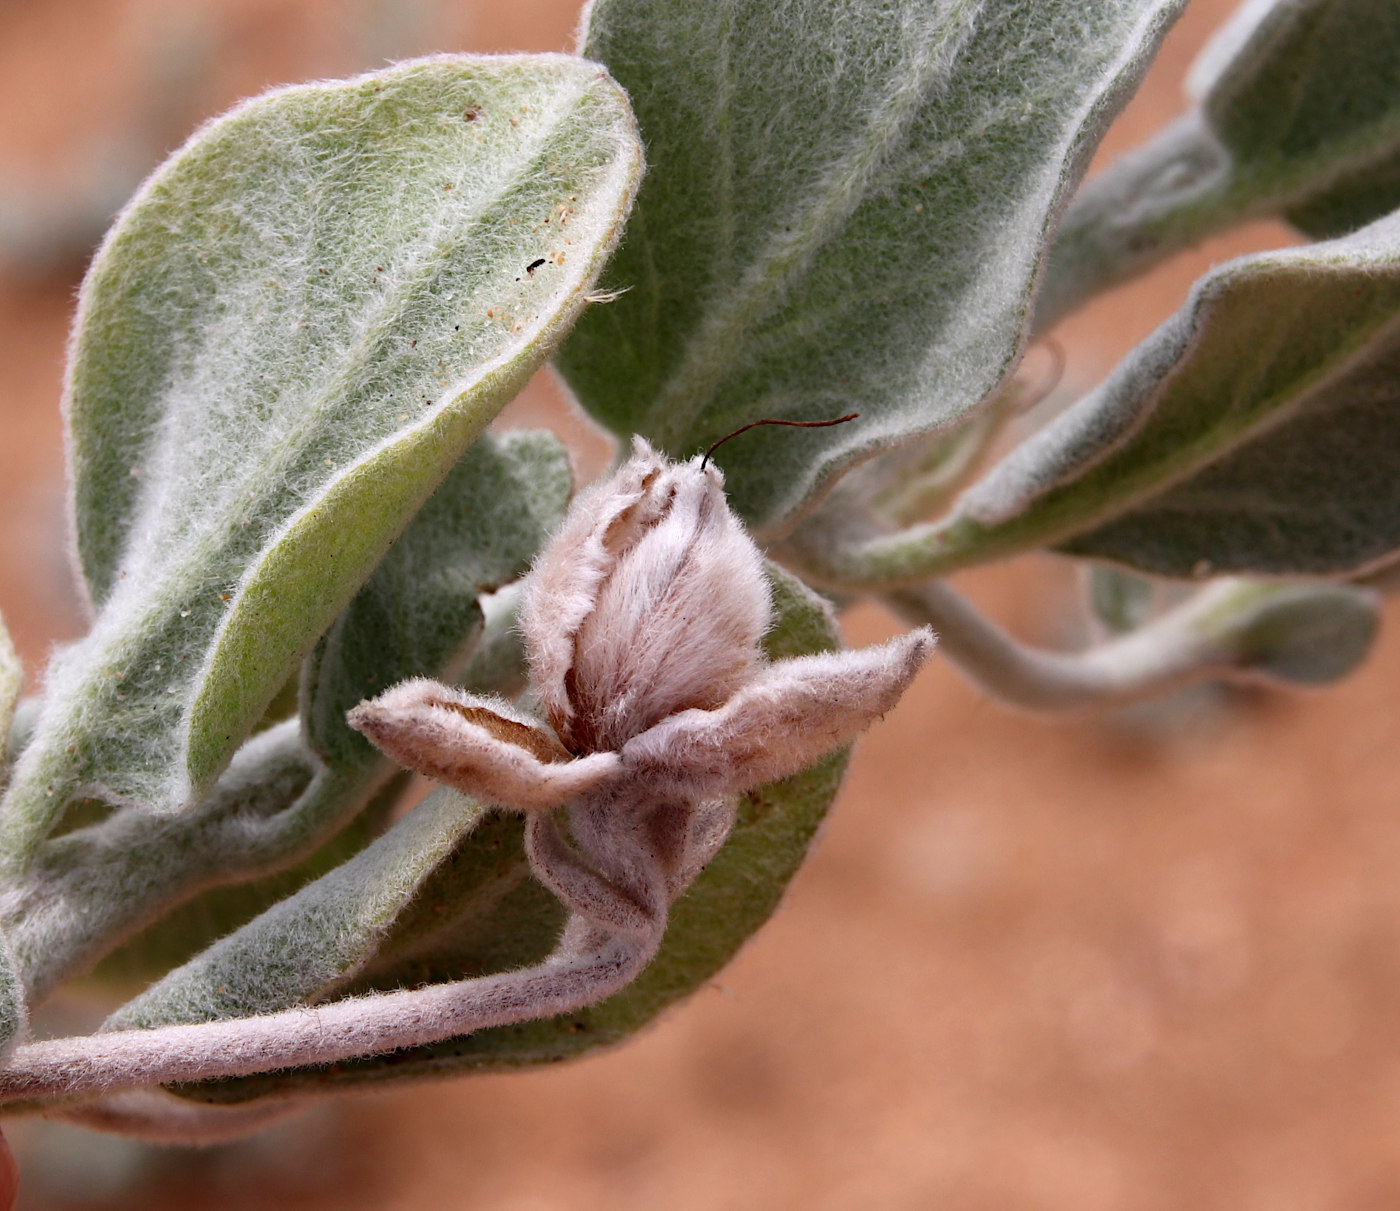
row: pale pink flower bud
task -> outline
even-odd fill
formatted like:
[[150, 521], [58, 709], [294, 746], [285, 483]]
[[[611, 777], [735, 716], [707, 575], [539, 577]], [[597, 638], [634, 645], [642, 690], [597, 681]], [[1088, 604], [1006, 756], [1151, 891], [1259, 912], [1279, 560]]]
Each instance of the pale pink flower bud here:
[[720, 470], [697, 459], [673, 465], [638, 437], [631, 457], [616, 473], [576, 500], [562, 529], [540, 555], [531, 574], [520, 614], [534, 684], [551, 724], [565, 744], [576, 753], [619, 749], [626, 741], [682, 709], [717, 709], [751, 677], [760, 659], [759, 640], [771, 621], [771, 605], [760, 553], [726, 503]]

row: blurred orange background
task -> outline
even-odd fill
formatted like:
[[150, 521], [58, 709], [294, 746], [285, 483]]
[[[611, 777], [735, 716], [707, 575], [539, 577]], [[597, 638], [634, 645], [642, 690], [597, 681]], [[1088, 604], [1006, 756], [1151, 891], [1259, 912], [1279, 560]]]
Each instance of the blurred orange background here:
[[[24, 1169], [20, 1208], [236, 1208], [748, 1209], [941, 1208], [964, 1211], [1321, 1211], [1400, 1208], [1400, 762], [1392, 724], [1400, 696], [1400, 646], [1391, 627], [1367, 668], [1337, 689], [1306, 695], [1204, 691], [1128, 712], [1050, 720], [1018, 714], [988, 699], [939, 662], [859, 749], [845, 793], [817, 850], [776, 917], [716, 982], [625, 1048], [564, 1067], [375, 1094], [317, 1108], [259, 1139], [201, 1152], [163, 1150], [28, 1120], [7, 1125]], [[81, 631], [66, 567], [58, 396], [66, 325], [86, 249], [135, 182], [200, 119], [269, 84], [348, 73], [417, 52], [568, 50], [577, 13], [570, 0], [53, 0], [0, 3], [0, 608], [34, 679], [51, 645]], [[1064, 325], [1069, 387], [1085, 387], [1169, 311], [1210, 263], [1292, 238], [1280, 227], [1260, 223], [1209, 244], [1099, 302]], [[966, 590], [1020, 636], [1048, 644], [1072, 643], [1073, 569], [1043, 556], [959, 578]], [[1182, 109], [1181, 74], [1230, 4], [1194, 0], [1138, 97], [1110, 134], [1105, 155], [1134, 145]], [[608, 450], [541, 376], [508, 414], [514, 423], [550, 424], [577, 445], [586, 472], [598, 469]], [[891, 633], [895, 623], [871, 606], [848, 618], [852, 643]]]

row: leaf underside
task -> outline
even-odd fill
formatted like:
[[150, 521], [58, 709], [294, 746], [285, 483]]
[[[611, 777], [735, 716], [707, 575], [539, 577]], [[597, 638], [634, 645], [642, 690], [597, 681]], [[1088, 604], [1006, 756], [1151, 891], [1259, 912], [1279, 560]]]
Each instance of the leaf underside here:
[[1400, 213], [1332, 242], [1242, 258], [1204, 278], [1182, 310], [1139, 346], [1103, 386], [1026, 442], [962, 497], [946, 530], [972, 549], [999, 550], [1054, 541], [1073, 554], [1110, 558], [1153, 573], [1181, 576], [1226, 572], [1339, 574], [1384, 558], [1400, 546], [1400, 425], [1400, 218]]
[[1252, 35], [1232, 61], [1201, 63], [1199, 84], [1208, 121], [1232, 159], [1233, 191], [1245, 197], [1277, 197], [1285, 217], [1311, 237], [1329, 237], [1355, 230], [1400, 206], [1400, 8], [1390, 0], [1285, 0], [1275, 3], [1252, 28]]

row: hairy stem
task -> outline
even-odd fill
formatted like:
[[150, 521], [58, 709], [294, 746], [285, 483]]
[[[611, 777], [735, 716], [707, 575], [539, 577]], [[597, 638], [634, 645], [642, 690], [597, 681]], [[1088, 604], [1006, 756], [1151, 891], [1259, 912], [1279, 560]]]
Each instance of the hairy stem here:
[[390, 993], [353, 998], [254, 1017], [123, 1031], [34, 1043], [15, 1048], [0, 1076], [0, 1102], [59, 1097], [252, 1074], [280, 1068], [328, 1063], [432, 1043], [485, 1028], [575, 1011], [627, 986], [653, 956], [661, 940], [660, 928], [647, 938], [613, 935], [574, 915], [553, 955], [537, 966], [520, 971]]
[[1050, 652], [1024, 644], [995, 625], [945, 582], [933, 582], [888, 593], [884, 599], [903, 619], [938, 629], [941, 651], [977, 684], [1006, 702], [1031, 710], [1050, 711], [1129, 702], [1175, 690], [1192, 683], [1225, 677], [1245, 678], [1254, 675], [1238, 667], [1235, 654], [1221, 644], [1200, 624], [1236, 589], [1232, 582], [1211, 586], [1153, 622], [1133, 632], [1078, 653]]

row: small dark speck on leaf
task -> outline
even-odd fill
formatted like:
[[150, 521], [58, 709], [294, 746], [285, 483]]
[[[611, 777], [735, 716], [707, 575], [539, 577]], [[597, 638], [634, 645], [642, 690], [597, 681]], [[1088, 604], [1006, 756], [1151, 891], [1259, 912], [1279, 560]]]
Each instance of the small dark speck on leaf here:
[[473, 122], [482, 115], [482, 108], [478, 105], [472, 105], [465, 110], [463, 114], [464, 121]]
[[546, 263], [544, 258], [538, 258], [526, 266], [525, 271], [527, 275], [533, 275], [533, 273], [537, 268]]

